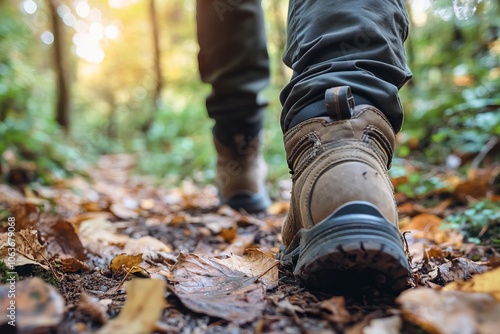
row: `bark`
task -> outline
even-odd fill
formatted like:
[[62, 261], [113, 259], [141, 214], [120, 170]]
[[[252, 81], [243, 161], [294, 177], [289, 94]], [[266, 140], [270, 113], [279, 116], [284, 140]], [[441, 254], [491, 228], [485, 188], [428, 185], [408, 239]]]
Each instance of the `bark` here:
[[65, 48], [64, 41], [64, 32], [62, 22], [57, 13], [58, 1], [54, 0], [47, 0], [48, 6], [50, 10], [52, 27], [54, 37], [53, 50], [53, 57], [54, 69], [56, 76], [57, 101], [56, 106], [56, 120], [67, 133], [69, 131], [70, 123], [70, 110], [71, 106], [70, 87], [70, 83], [67, 75], [65, 62], [66, 58], [64, 52]]
[[153, 94], [153, 109], [151, 114], [145, 125], [144, 124], [143, 129], [146, 133], [149, 129], [154, 119], [154, 115], [161, 106], [161, 92], [163, 88], [163, 84], [161, 62], [161, 53], [159, 31], [158, 21], [156, 11], [156, 0], [149, 0], [149, 12], [150, 16], [153, 46], [153, 70], [154, 74], [155, 86]]

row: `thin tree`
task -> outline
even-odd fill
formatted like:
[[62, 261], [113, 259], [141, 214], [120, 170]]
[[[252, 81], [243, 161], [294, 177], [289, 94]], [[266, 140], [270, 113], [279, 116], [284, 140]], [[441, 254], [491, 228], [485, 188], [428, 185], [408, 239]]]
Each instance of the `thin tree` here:
[[62, 22], [57, 12], [57, 8], [60, 3], [56, 0], [46, 0], [50, 11], [50, 17], [52, 25], [52, 32], [54, 37], [53, 48], [53, 59], [54, 69], [56, 76], [56, 89], [57, 93], [56, 114], [56, 122], [61, 125], [65, 132], [68, 132], [70, 127], [70, 111], [71, 107], [70, 84], [67, 73], [65, 63], [66, 59], [65, 54], [64, 30]]
[[161, 92], [163, 88], [163, 83], [161, 63], [161, 52], [160, 43], [159, 28], [157, 16], [156, 11], [156, 0], [149, 0], [149, 12], [151, 24], [152, 37], [153, 45], [153, 70], [155, 83], [155, 87], [153, 93], [153, 109], [147, 121], [143, 127], [143, 131], [147, 132], [150, 128], [154, 119], [154, 115], [161, 106], [162, 102], [161, 97]]

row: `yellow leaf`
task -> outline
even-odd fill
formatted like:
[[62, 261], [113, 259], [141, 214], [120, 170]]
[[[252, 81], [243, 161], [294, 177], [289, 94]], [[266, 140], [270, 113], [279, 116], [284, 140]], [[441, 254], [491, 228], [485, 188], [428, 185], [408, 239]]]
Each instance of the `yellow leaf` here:
[[143, 259], [141, 254], [134, 255], [130, 255], [123, 253], [114, 257], [109, 266], [109, 267], [114, 273], [119, 272], [122, 270], [128, 271], [132, 274], [138, 274], [145, 277], [150, 277], [146, 270], [139, 266]]
[[154, 330], [156, 323], [159, 319], [165, 306], [164, 293], [165, 295], [165, 286], [162, 281], [153, 279], [136, 279], [126, 283], [125, 286], [127, 293], [127, 299], [123, 308], [118, 316], [109, 322], [96, 333], [99, 334], [118, 333], [137, 334], [151, 333]]
[[480, 292], [487, 293], [494, 297], [496, 300], [500, 301], [500, 267], [493, 270], [480, 274], [474, 276], [471, 280], [464, 282], [454, 282], [447, 285], [442, 290], [457, 290], [467, 292]]

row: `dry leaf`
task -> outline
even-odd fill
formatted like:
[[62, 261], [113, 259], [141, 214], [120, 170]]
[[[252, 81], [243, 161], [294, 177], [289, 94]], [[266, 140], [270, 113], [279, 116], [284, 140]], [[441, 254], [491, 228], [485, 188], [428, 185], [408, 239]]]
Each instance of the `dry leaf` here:
[[[474, 275], [487, 271], [490, 268], [484, 264], [472, 261], [465, 258], [456, 258], [439, 266], [435, 269], [436, 273], [433, 280], [435, 282], [442, 285], [447, 284], [451, 282], [458, 281], [462, 281], [469, 280]], [[433, 276], [432, 274], [429, 275]]]
[[242, 324], [253, 320], [260, 316], [265, 306], [265, 282], [274, 287], [277, 283], [277, 269], [275, 260], [270, 258], [264, 253], [256, 251], [251, 251], [248, 257], [230, 256], [219, 258], [189, 254], [181, 254], [177, 263], [173, 269], [173, 279], [176, 283], [174, 291], [185, 306], [196, 312], [202, 313], [221, 318], [238, 324]]
[[172, 252], [172, 248], [159, 240], [149, 236], [145, 236], [138, 239], [132, 239], [126, 235], [117, 233], [116, 228], [112, 223], [98, 219], [82, 222], [79, 231], [79, 236], [84, 246], [89, 252], [100, 255], [101, 257], [109, 259], [120, 253], [126, 253], [132, 255], [143, 254], [143, 259], [147, 259], [154, 260], [160, 257], [164, 254], [168, 254]]
[[226, 229], [228, 228], [222, 228], [220, 235], [226, 242], [231, 243], [238, 237], [238, 228], [236, 224], [231, 227], [232, 228]]
[[240, 255], [240, 256], [244, 254], [247, 249], [253, 246], [253, 243], [255, 238], [255, 234], [245, 234], [243, 235], [238, 235], [236, 239], [232, 241], [232, 243], [227, 247], [224, 250], [221, 254], [225, 254], [230, 255], [228, 254]]
[[123, 253], [114, 257], [109, 266], [113, 273], [119, 273], [124, 271], [133, 274], [137, 274], [144, 277], [150, 277], [150, 275], [145, 269], [140, 266], [140, 263], [143, 261], [142, 254], [130, 255]]
[[400, 304], [403, 315], [406, 319], [417, 324], [426, 330], [431, 333], [452, 334], [458, 333], [469, 334], [492, 334], [497, 333], [500, 326], [500, 303], [488, 294], [480, 293], [467, 293], [459, 291], [441, 291], [425, 288], [404, 291], [396, 300]]
[[268, 209], [268, 213], [272, 215], [281, 215], [286, 214], [289, 210], [290, 206], [290, 202], [288, 201], [279, 201], [281, 202], [276, 202], [271, 205]]
[[405, 226], [405, 229], [415, 231], [413, 237], [417, 238], [418, 237], [426, 237], [427, 235], [431, 235], [437, 232], [441, 223], [442, 219], [435, 215], [426, 213], [422, 213], [412, 218], [409, 224]]
[[324, 317], [333, 323], [338, 323], [345, 324], [351, 321], [351, 316], [345, 306], [345, 298], [342, 296], [336, 296], [329, 299], [325, 300], [321, 302], [320, 307], [329, 313]]
[[[38, 240], [38, 231], [25, 229], [15, 233], [15, 247], [16, 255], [15, 266], [18, 267], [30, 264], [40, 266], [46, 270], [50, 270], [46, 265], [41, 263], [50, 257], [45, 248], [40, 243]], [[9, 255], [9, 238], [7, 233], [2, 233], [0, 236], [0, 259], [6, 263]]]
[[78, 260], [82, 261], [86, 260], [85, 250], [72, 224], [64, 220], [59, 216], [54, 217], [48, 217], [37, 224], [37, 228], [40, 233], [45, 233], [46, 239], [47, 251], [52, 255], [65, 254]]
[[469, 198], [479, 199], [485, 197], [488, 191], [489, 183], [490, 179], [492, 175], [493, 171], [492, 169], [468, 169], [468, 179], [464, 182], [457, 185], [454, 190], [453, 195], [457, 200], [466, 203]]
[[122, 219], [129, 220], [137, 219], [140, 215], [134, 210], [129, 208], [125, 205], [121, 203], [113, 203], [110, 208], [110, 211], [117, 217]]
[[[12, 301], [15, 301], [15, 312], [16, 328], [21, 332], [46, 332], [48, 328], [55, 327], [63, 318], [65, 306], [64, 299], [53, 286], [46, 283], [40, 278], [36, 277], [16, 282], [16, 294], [15, 299], [8, 298], [9, 285], [4, 285], [0, 286], [0, 306], [2, 310], [7, 310], [10, 306]], [[7, 317], [0, 317], [0, 325], [12, 320]]]
[[444, 287], [444, 290], [457, 290], [467, 292], [480, 292], [487, 293], [494, 297], [498, 301], [500, 301], [500, 267], [493, 270], [476, 275], [469, 281], [465, 282], [454, 282], [449, 284]]
[[390, 317], [378, 319], [373, 319], [368, 326], [365, 327], [362, 332], [364, 334], [397, 334], [401, 333], [401, 330], [403, 325], [403, 321], [399, 315], [395, 315]]
[[78, 305], [78, 309], [84, 314], [89, 315], [92, 319], [97, 321], [102, 324], [106, 324], [109, 318], [107, 311], [107, 307], [101, 303], [99, 301], [97, 298], [91, 296], [84, 292], [82, 292], [80, 296], [80, 300]]
[[61, 254], [56, 260], [56, 262], [60, 265], [63, 272], [74, 273], [88, 270], [89, 268], [87, 264], [73, 257], [69, 256], [65, 254]]
[[127, 294], [127, 298], [123, 308], [118, 316], [110, 321], [96, 333], [98, 334], [121, 333], [134, 334], [140, 334], [151, 333], [155, 328], [156, 323], [159, 319], [165, 307], [165, 286], [162, 281], [153, 279], [135, 279], [125, 283], [125, 287]]

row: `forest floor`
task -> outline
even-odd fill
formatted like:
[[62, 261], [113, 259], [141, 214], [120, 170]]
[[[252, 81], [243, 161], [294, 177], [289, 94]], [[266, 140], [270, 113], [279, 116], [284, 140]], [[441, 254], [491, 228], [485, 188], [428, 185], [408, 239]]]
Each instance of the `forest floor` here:
[[[497, 208], [479, 211], [482, 198], [489, 197], [489, 203], [498, 204], [499, 197], [491, 187], [499, 167], [470, 171], [466, 180], [450, 172], [433, 172], [442, 185], [417, 194], [396, 192], [401, 230], [405, 236], [413, 276], [409, 281], [409, 289], [397, 296], [386, 296], [382, 291], [367, 291], [351, 297], [318, 293], [301, 287], [275, 260], [280, 244], [280, 228], [287, 211], [290, 182], [281, 182], [279, 195], [267, 214], [252, 215], [217, 206], [217, 192], [213, 186], [198, 186], [186, 180], [181, 187], [169, 189], [148, 178], [133, 175], [134, 157], [127, 155], [103, 156], [97, 165], [87, 171], [91, 178], [75, 177], [52, 186], [13, 187], [0, 184], [0, 257], [4, 262], [0, 268], [0, 309], [8, 316], [0, 318], [0, 333], [14, 332], [13, 320], [19, 333], [304, 333], [497, 333], [500, 323], [500, 221]], [[459, 229], [445, 227], [443, 218], [452, 215], [466, 220], [481, 215], [489, 219], [472, 238], [469, 221]], [[406, 185], [414, 187], [410, 175], [415, 168], [411, 163], [404, 163], [407, 174], [392, 180], [395, 186]], [[15, 312], [5, 311], [15, 300]], [[9, 257], [15, 251], [15, 264]], [[15, 290], [9, 279], [15, 277]]]

